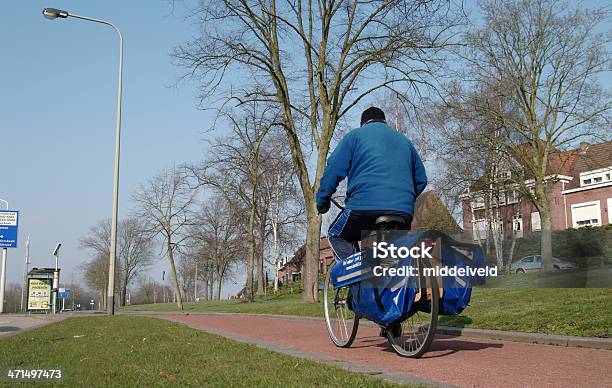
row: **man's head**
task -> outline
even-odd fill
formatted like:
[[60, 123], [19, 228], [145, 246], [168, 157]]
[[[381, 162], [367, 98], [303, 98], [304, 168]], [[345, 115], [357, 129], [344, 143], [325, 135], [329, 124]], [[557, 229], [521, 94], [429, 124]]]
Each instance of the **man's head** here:
[[385, 122], [385, 115], [383, 111], [379, 108], [375, 107], [371, 107], [362, 112], [360, 126], [362, 126], [367, 123], [370, 122], [377, 121], [381, 122]]

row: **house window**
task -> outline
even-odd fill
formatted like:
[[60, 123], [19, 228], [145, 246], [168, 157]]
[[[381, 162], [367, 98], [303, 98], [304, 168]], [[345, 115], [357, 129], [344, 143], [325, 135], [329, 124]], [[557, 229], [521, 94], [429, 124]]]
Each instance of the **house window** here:
[[599, 184], [610, 181], [612, 167], [606, 167], [606, 168], [580, 173], [580, 178], [581, 186], [585, 186]]
[[509, 204], [518, 202], [518, 194], [516, 190], [511, 190], [507, 192], [507, 203]]
[[520, 215], [517, 215], [513, 216], [513, 230], [516, 231], [521, 231], [522, 229], [522, 216]]
[[478, 219], [480, 220], [475, 220], [473, 224], [474, 225], [473, 230], [473, 237], [475, 241], [481, 240], [485, 240], [486, 238], [486, 220], [482, 219]]
[[471, 205], [473, 209], [477, 209], [485, 207], [484, 206], [484, 200], [482, 196], [477, 196], [476, 198], [475, 196], [471, 202]]
[[540, 231], [541, 229], [541, 220], [539, 212], [532, 212], [531, 215], [531, 230], [534, 231]]
[[600, 201], [590, 201], [592, 202], [587, 202], [575, 204], [571, 206], [572, 217], [573, 223], [573, 227], [596, 226], [601, 225], [601, 218]]

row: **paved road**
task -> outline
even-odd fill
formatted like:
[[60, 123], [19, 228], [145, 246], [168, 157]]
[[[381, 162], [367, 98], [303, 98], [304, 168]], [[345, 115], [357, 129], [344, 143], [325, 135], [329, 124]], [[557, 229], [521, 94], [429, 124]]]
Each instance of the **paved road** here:
[[412, 379], [447, 385], [470, 387], [540, 387], [544, 386], [557, 387], [612, 387], [612, 351], [595, 349], [575, 348], [457, 337], [436, 337], [431, 351], [418, 360], [399, 357], [390, 348], [385, 339], [378, 337], [378, 329], [370, 327], [360, 327], [356, 341], [350, 349], [335, 348], [329, 339], [323, 322], [318, 320], [282, 319], [271, 317], [248, 315], [178, 315], [165, 314], [158, 316], [190, 325], [196, 328], [225, 335], [235, 336], [239, 339], [262, 344], [267, 347], [277, 347], [282, 351], [317, 359], [336, 360], [346, 365], [369, 366], [389, 374], [402, 375], [408, 380]]
[[16, 333], [24, 329], [28, 329], [41, 326], [52, 323], [65, 318], [65, 315], [59, 315], [55, 316], [49, 315], [0, 315], [0, 338]]

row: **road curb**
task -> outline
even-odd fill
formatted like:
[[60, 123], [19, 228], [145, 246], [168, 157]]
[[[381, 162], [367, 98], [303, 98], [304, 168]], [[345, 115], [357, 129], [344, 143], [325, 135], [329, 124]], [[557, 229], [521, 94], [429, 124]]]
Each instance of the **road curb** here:
[[[545, 345], [549, 345], [567, 347], [577, 347], [608, 350], [612, 350], [612, 338], [587, 337], [556, 335], [550, 334], [519, 332], [485, 329], [463, 328], [444, 326], [437, 327], [437, 333], [441, 335], [478, 338]], [[232, 315], [263, 316], [277, 319], [308, 320], [323, 321], [325, 318], [317, 317], [306, 317], [291, 315], [245, 313], [218, 312], [123, 312], [120, 314], [139, 315], [174, 315], [178, 314], [189, 315]], [[369, 321], [361, 321], [359, 325], [374, 326], [378, 326], [374, 323]]]
[[547, 345], [551, 345], [569, 347], [579, 347], [608, 350], [612, 350], [612, 339], [608, 338], [568, 336], [536, 333], [515, 332], [483, 329], [461, 328], [441, 326], [437, 328], [437, 333], [444, 335], [472, 337], [499, 340]]

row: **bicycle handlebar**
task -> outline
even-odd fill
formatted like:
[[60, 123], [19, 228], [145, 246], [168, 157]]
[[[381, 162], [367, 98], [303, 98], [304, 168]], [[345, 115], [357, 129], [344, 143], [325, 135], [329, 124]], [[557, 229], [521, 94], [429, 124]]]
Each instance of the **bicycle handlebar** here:
[[331, 198], [331, 202], [335, 205], [341, 210], [344, 210], [344, 207], [339, 204], [334, 198]]

